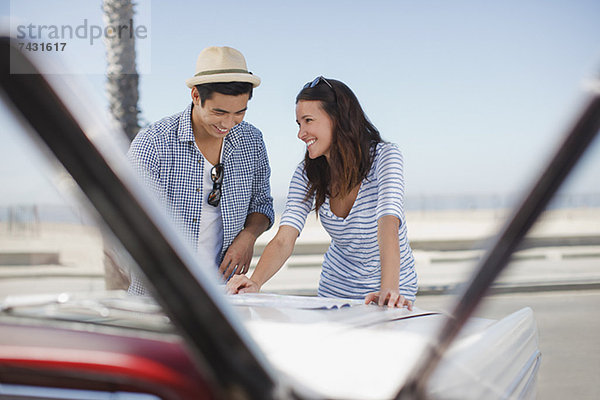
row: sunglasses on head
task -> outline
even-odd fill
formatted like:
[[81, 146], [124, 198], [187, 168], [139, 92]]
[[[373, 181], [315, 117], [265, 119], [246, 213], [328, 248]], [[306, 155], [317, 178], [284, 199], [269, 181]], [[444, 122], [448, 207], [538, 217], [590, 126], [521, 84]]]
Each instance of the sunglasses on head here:
[[303, 89], [316, 87], [319, 83], [323, 82], [329, 86], [334, 92], [335, 94], [335, 90], [334, 90], [332, 85], [331, 84], [327, 79], [322, 76], [317, 76], [313, 81], [308, 83], [304, 85]]
[[215, 207], [218, 207], [220, 202], [221, 197], [222, 185], [224, 173], [224, 167], [222, 163], [217, 163], [211, 170], [211, 179], [213, 182], [213, 188], [209, 194], [208, 199], [208, 204]]

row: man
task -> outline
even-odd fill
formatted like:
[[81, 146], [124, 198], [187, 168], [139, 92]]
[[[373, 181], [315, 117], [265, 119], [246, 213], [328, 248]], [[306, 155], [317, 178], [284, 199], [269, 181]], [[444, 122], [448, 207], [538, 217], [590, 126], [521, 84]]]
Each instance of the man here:
[[[128, 155], [134, 167], [156, 194], [199, 254], [202, 264], [219, 271], [225, 279], [234, 273], [243, 274], [248, 271], [256, 238], [271, 226], [274, 219], [273, 202], [270, 193], [270, 169], [262, 134], [258, 129], [243, 120], [253, 89], [260, 84], [260, 79], [247, 70], [246, 62], [241, 52], [229, 47], [208, 47], [198, 55], [195, 75], [185, 82], [191, 89], [192, 103], [181, 113], [160, 120], [139, 133], [132, 142]], [[145, 294], [146, 290], [134, 274], [129, 293]]]

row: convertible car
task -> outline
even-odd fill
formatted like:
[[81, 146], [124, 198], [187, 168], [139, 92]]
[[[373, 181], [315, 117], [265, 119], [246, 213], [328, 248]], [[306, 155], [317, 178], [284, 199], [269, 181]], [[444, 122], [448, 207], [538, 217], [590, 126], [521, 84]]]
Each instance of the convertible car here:
[[[11, 171], [3, 162], [18, 164], [19, 173], [28, 168], [56, 183], [61, 197], [77, 200], [78, 215], [49, 218], [50, 211], [35, 208], [13, 211], [0, 226], [0, 272], [5, 282], [21, 283], [15, 288], [0, 287], [0, 399], [466, 399], [535, 398], [537, 373], [541, 358], [533, 313], [528, 307], [498, 320], [471, 317], [475, 309], [509, 258], [599, 129], [600, 103], [596, 93], [542, 175], [500, 231], [448, 314], [419, 309], [387, 309], [351, 300], [271, 294], [226, 295], [222, 284], [205, 269], [127, 166], [121, 139], [96, 118], [90, 106], [56, 76], [44, 76], [36, 71], [36, 62], [18, 50], [9, 38], [1, 38], [1, 79], [3, 131], [3, 146], [14, 146], [0, 162], [0, 170]], [[97, 284], [106, 264], [115, 264], [144, 276], [153, 296], [128, 296], [124, 290], [105, 290], [104, 284]], [[39, 196], [37, 181], [29, 175], [15, 175], [15, 183], [29, 183], [22, 196]], [[33, 253], [25, 248], [34, 241], [53, 244]], [[4, 187], [2, 197], [20, 189]], [[68, 225], [69, 233], [57, 229]], [[24, 151], [36, 153], [39, 161]]]

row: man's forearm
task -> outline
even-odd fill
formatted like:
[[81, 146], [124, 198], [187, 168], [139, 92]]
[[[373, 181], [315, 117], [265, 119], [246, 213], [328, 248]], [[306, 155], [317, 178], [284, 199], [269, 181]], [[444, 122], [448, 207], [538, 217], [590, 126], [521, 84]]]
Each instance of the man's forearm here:
[[265, 232], [269, 226], [270, 222], [268, 217], [261, 213], [256, 213], [256, 212], [248, 215], [246, 219], [243, 231], [252, 235], [255, 241], [263, 232]]

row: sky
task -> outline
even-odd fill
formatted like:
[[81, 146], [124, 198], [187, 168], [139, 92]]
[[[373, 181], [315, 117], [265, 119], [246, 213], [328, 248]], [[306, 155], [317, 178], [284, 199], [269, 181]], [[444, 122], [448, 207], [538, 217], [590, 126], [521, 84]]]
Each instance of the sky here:
[[[297, 138], [294, 98], [303, 85], [319, 75], [341, 80], [355, 92], [366, 113], [386, 141], [397, 143], [404, 154], [407, 197], [442, 195], [514, 195], [527, 186], [544, 165], [586, 100], [586, 89], [600, 72], [600, 3], [596, 0], [526, 1], [387, 0], [361, 1], [251, 1], [205, 2], [137, 0], [135, 23], [147, 27], [147, 35], [137, 41], [141, 120], [144, 125], [183, 110], [190, 101], [190, 91], [183, 81], [193, 75], [197, 54], [208, 45], [228, 45], [243, 52], [250, 71], [262, 78], [244, 119], [262, 130], [272, 168], [272, 192], [277, 199], [285, 196], [291, 174], [305, 152], [304, 144]], [[39, 24], [102, 25], [101, 0], [2, 0], [2, 25]], [[105, 91], [105, 48], [100, 39], [91, 44], [89, 38], [69, 41], [67, 53], [42, 56], [58, 60], [59, 68], [52, 71], [82, 82], [79, 88], [100, 113], [108, 113]], [[564, 190], [581, 193], [600, 193], [600, 140], [596, 140], [578, 173]]]

